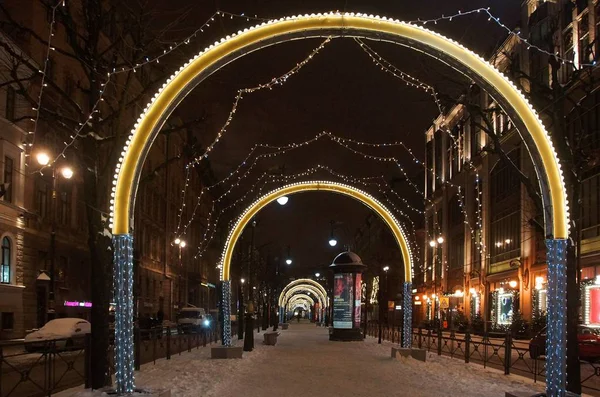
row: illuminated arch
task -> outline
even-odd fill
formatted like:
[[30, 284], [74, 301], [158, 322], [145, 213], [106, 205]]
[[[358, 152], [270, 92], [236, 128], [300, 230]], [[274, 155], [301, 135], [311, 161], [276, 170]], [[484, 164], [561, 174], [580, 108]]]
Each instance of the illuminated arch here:
[[315, 300], [308, 295], [304, 294], [297, 294], [290, 298], [290, 299], [287, 304], [288, 306], [292, 306], [298, 301], [303, 301], [307, 302], [311, 305], [309, 306], [314, 306], [315, 302]]
[[389, 209], [368, 193], [348, 185], [331, 181], [308, 181], [289, 184], [274, 190], [259, 198], [244, 211], [233, 227], [226, 241], [222, 259], [221, 280], [229, 280], [230, 266], [236, 243], [245, 227], [258, 212], [270, 203], [282, 196], [289, 196], [298, 193], [309, 191], [322, 191], [335, 193], [351, 197], [364, 204], [378, 214], [391, 230], [400, 248], [404, 265], [404, 272], [405, 282], [412, 282], [413, 261], [407, 238], [400, 224]]
[[528, 101], [514, 84], [491, 64], [453, 40], [417, 25], [372, 15], [334, 12], [330, 13], [288, 17], [270, 21], [223, 38], [193, 58], [168, 79], [144, 110], [127, 141], [116, 169], [111, 212], [111, 222], [113, 234], [129, 234], [136, 189], [145, 157], [154, 139], [167, 118], [188, 93], [210, 75], [228, 63], [250, 52], [269, 46], [296, 39], [329, 36], [341, 36], [375, 38], [403, 45], [423, 52], [439, 59], [471, 78], [488, 91], [511, 118], [522, 135], [534, 159], [546, 210], [547, 234], [560, 239], [568, 238], [568, 214], [567, 201], [562, 172], [553, 144], [539, 117]]
[[300, 284], [302, 285], [297, 285], [289, 289], [286, 293], [282, 300], [279, 302], [279, 306], [285, 306], [291, 299], [299, 294], [307, 292], [307, 291], [313, 293], [321, 305], [326, 305], [327, 301], [327, 296], [320, 291], [316, 288], [305, 284]]
[[[193, 58], [168, 79], [144, 110], [127, 140], [116, 167], [111, 195], [110, 226], [113, 234], [115, 265], [115, 298], [117, 305], [115, 329], [119, 336], [116, 346], [116, 376], [117, 393], [130, 393], [134, 390], [131, 346], [133, 339], [133, 269], [133, 240], [131, 226], [136, 192], [144, 161], [152, 143], [169, 116], [190, 91], [206, 78], [225, 65], [246, 54], [265, 47], [297, 39], [331, 36], [371, 38], [391, 42], [417, 50], [436, 58], [454, 68], [474, 81], [489, 93], [515, 124], [531, 155], [541, 188], [548, 249], [549, 302], [548, 313], [548, 345], [558, 347], [548, 351], [546, 378], [548, 395], [558, 395], [557, 390], [565, 390], [566, 328], [563, 321], [566, 277], [565, 267], [569, 220], [567, 197], [561, 167], [551, 139], [536, 112], [525, 97], [511, 81], [484, 59], [454, 41], [421, 26], [377, 16], [353, 13], [331, 12], [283, 18], [266, 22], [223, 38]], [[403, 251], [405, 270], [405, 288], [409, 291], [411, 261], [407, 246]], [[222, 280], [229, 280], [229, 267], [224, 270]], [[230, 284], [225, 281], [224, 296], [229, 293]], [[404, 332], [408, 334], [410, 323], [404, 322]], [[231, 258], [225, 258], [227, 266]]]
[[321, 284], [311, 279], [301, 278], [303, 279], [297, 279], [291, 282], [284, 288], [280, 294], [278, 301], [278, 305], [282, 307], [284, 300], [285, 296], [288, 290], [298, 285], [308, 285], [319, 291], [321, 300], [322, 298], [323, 304], [327, 303], [326, 301], [327, 293]]

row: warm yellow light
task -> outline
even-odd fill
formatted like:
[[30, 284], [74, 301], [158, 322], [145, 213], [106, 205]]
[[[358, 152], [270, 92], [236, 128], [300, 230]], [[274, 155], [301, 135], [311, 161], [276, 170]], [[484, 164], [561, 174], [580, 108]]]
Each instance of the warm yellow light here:
[[415, 300], [418, 301], [420, 299], [419, 296], [415, 296]]
[[435, 240], [431, 240], [429, 243], [430, 247], [435, 247], [436, 245], [436, 244]]
[[187, 245], [185, 241], [181, 241], [179, 245], [182, 249], [183, 248]]
[[[329, 14], [289, 18], [250, 29], [222, 42], [196, 57], [164, 85], [141, 118], [123, 161], [118, 170], [118, 182], [115, 192], [113, 235], [131, 233], [129, 222], [131, 218], [130, 211], [137, 171], [166, 116], [176, 107], [196, 81], [209, 70], [216, 70], [225, 63], [250, 49], [256, 49], [290, 40], [304, 35], [309, 38], [321, 34], [353, 32], [356, 36], [378, 34], [397, 38], [410, 43], [432, 55], [438, 53], [462, 65], [465, 70], [494, 87], [498, 95], [503, 97], [505, 103], [510, 104], [516, 115], [524, 124], [522, 134], [528, 134], [534, 143], [541, 161], [538, 165], [544, 172], [551, 202], [543, 204], [551, 210], [552, 237], [558, 239], [568, 238], [568, 205], [562, 173], [551, 140], [536, 113], [525, 98], [512, 83], [485, 60], [459, 44], [436, 33], [412, 24], [396, 22], [390, 19], [375, 19], [367, 16], [345, 13], [329, 13]], [[228, 263], [223, 270], [228, 272]]]
[[470, 294], [472, 295], [476, 295], [477, 293], [476, 289], [472, 287], [469, 290]]
[[60, 172], [65, 179], [71, 179], [72, 175], [73, 177], [74, 172], [70, 167], [66, 166], [62, 168], [61, 168]]
[[174, 241], [175, 244], [178, 245], [182, 242], [181, 241], [179, 238], [176, 238]]
[[36, 155], [36, 159], [39, 165], [46, 166], [50, 162], [50, 158], [48, 154], [45, 152], [38, 152]]
[[424, 294], [423, 296], [423, 300], [424, 300], [428, 299], [427, 295]]
[[261, 197], [248, 208], [244, 212], [233, 227], [226, 243], [223, 254], [223, 265], [222, 280], [228, 280], [230, 276], [230, 267], [234, 249], [238, 240], [247, 224], [254, 218], [259, 211], [282, 195], [290, 196], [297, 193], [312, 191], [320, 191], [336, 193], [350, 197], [364, 204], [378, 214], [391, 230], [400, 248], [404, 265], [404, 279], [409, 283], [412, 279], [412, 273], [413, 261], [410, 249], [405, 235], [398, 222], [389, 210], [373, 197], [362, 191], [342, 183], [330, 181], [305, 181], [307, 182], [292, 183], [275, 190]]
[[509, 286], [512, 288], [516, 288], [518, 283], [517, 282], [516, 280], [513, 280], [509, 281]]
[[457, 297], [463, 297], [464, 295], [463, 291], [461, 289], [457, 289], [454, 293], [454, 296]]
[[441, 236], [437, 238], [437, 242], [440, 244], [442, 244], [444, 242], [444, 238]]

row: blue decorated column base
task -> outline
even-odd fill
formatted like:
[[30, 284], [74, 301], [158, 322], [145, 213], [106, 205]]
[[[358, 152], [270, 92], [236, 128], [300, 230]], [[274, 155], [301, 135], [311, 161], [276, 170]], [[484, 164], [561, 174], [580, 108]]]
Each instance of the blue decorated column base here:
[[133, 236], [129, 234], [113, 235], [114, 263], [114, 275], [113, 280], [115, 311], [115, 386], [116, 392], [120, 395], [134, 393], [134, 349], [133, 324]]
[[222, 345], [228, 347], [232, 347], [232, 343], [231, 314], [231, 280], [222, 281], [222, 285], [221, 292], [222, 290], [221, 303], [223, 318]]
[[412, 328], [412, 282], [404, 282], [403, 287], [403, 338], [402, 347], [407, 348], [411, 348]]
[[546, 396], [551, 397], [562, 397], [566, 395], [566, 293], [567, 278], [566, 273], [566, 258], [567, 240], [557, 239], [546, 239], [547, 251], [548, 281], [547, 292], [547, 323], [546, 356]]

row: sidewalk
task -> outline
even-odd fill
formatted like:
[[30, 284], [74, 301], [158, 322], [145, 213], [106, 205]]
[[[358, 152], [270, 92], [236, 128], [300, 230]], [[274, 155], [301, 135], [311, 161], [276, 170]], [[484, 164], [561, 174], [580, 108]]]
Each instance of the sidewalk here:
[[[155, 365], [143, 366], [141, 371], [136, 374], [136, 386], [144, 388], [170, 387], [173, 397], [212, 396], [227, 396], [262, 397], [266, 394], [284, 396], [362, 396], [366, 397], [383, 396], [465, 396], [469, 397], [492, 396], [503, 397], [505, 391], [518, 390], [534, 393], [543, 391], [543, 387], [518, 376], [505, 376], [502, 372], [463, 362], [434, 354], [429, 354], [427, 364], [410, 358], [390, 359], [390, 343], [378, 345], [376, 339], [368, 338], [363, 342], [329, 342], [328, 329], [309, 324], [292, 322], [288, 330], [282, 331], [276, 346], [262, 346], [263, 334], [255, 334], [255, 351], [245, 352], [243, 360], [211, 360], [209, 348], [175, 357], [170, 361], [162, 360]], [[55, 395], [59, 397], [72, 397], [77, 390], [73, 389]]]

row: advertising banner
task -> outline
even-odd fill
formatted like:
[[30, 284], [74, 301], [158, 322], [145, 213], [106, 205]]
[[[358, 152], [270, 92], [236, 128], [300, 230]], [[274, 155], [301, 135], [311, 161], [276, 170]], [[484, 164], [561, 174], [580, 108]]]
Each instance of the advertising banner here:
[[353, 273], [341, 273], [334, 275], [334, 291], [333, 314], [333, 324], [334, 328], [345, 329], [352, 329], [352, 317], [353, 281]]

